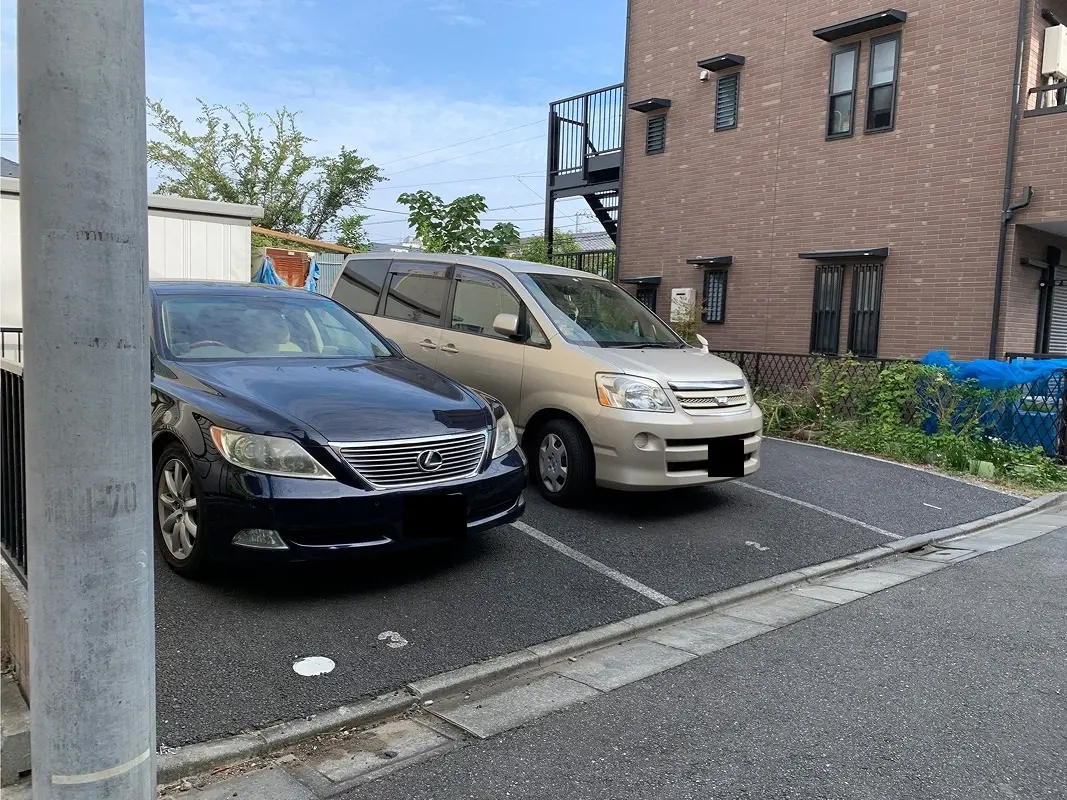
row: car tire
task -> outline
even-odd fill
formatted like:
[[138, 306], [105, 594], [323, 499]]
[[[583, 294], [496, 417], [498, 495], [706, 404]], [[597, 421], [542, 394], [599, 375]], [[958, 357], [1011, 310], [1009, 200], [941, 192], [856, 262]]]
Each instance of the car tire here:
[[197, 505], [203, 496], [200, 481], [184, 448], [180, 444], [172, 443], [163, 450], [156, 462], [153, 475], [154, 533], [157, 549], [169, 566], [181, 576], [190, 578], [201, 577], [208, 571], [210, 561], [202, 516]]
[[566, 507], [578, 505], [586, 498], [592, 487], [595, 476], [595, 462], [592, 450], [581, 428], [574, 422], [564, 419], [554, 419], [549, 421], [538, 430], [530, 452], [531, 470], [541, 494], [552, 503]]

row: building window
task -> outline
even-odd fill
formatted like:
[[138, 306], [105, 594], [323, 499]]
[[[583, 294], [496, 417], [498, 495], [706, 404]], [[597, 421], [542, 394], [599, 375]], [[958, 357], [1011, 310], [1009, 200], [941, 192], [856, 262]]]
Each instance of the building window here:
[[646, 131], [646, 154], [658, 154], [665, 152], [666, 128], [666, 114], [647, 116]]
[[816, 267], [815, 276], [810, 348], [811, 353], [828, 354], [837, 354], [838, 350], [844, 273], [844, 266], [821, 264]]
[[637, 286], [635, 293], [636, 299], [654, 313], [656, 313], [658, 296], [657, 287], [653, 285]]
[[831, 59], [827, 130], [827, 138], [844, 138], [852, 135], [854, 118], [857, 68], [860, 47], [858, 43], [840, 49], [834, 52]]
[[739, 73], [732, 74], [718, 77], [716, 87], [716, 103], [714, 125], [714, 130], [719, 131], [737, 128], [738, 122], [739, 96]]
[[704, 308], [702, 318], [705, 323], [714, 324], [720, 324], [725, 322], [725, 309], [728, 271], [724, 269], [706, 269], [704, 276]]
[[883, 265], [879, 263], [855, 264], [852, 273], [852, 286], [848, 342], [848, 351], [857, 357], [877, 357], [882, 289]]
[[875, 132], [892, 130], [894, 126], [900, 41], [899, 33], [872, 40], [868, 85], [866, 120], [865, 132]]

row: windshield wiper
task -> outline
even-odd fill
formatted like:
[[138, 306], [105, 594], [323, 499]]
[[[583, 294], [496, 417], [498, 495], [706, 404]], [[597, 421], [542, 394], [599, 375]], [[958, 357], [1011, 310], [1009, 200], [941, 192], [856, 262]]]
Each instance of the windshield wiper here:
[[652, 348], [675, 349], [679, 349], [679, 345], [656, 342], [638, 343], [612, 343], [602, 343], [601, 346], [605, 347], [621, 349], [639, 349]]

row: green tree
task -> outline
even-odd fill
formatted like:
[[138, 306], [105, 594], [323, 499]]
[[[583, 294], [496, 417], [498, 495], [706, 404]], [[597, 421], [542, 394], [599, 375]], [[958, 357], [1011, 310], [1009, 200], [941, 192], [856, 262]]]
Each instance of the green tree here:
[[[553, 263], [548, 256], [545, 236], [540, 235], [530, 237], [522, 241], [514, 252], [514, 257], [521, 260], [542, 263]], [[580, 244], [574, 234], [556, 229], [553, 233], [553, 254], [578, 253], [581, 249]]]
[[236, 109], [200, 102], [201, 111], [196, 120], [202, 131], [194, 134], [159, 101], [148, 100], [147, 110], [151, 126], [160, 136], [148, 142], [148, 163], [159, 171], [158, 193], [201, 199], [263, 206], [262, 226], [312, 239], [344, 238], [342, 245], [364, 250], [367, 242], [362, 223], [367, 217], [343, 213], [352, 206], [364, 203], [373, 185], [383, 179], [379, 169], [345, 146], [334, 156], [311, 156], [304, 149], [312, 140], [298, 129], [296, 113], [283, 108], [272, 114], [257, 113], [244, 103]]
[[424, 189], [413, 193], [404, 193], [398, 197], [397, 202], [409, 208], [408, 223], [415, 231], [425, 251], [505, 257], [519, 243], [518, 228], [512, 223], [498, 223], [490, 229], [482, 228], [480, 219], [487, 209], [485, 198], [478, 194], [467, 195], [446, 203], [439, 197]]

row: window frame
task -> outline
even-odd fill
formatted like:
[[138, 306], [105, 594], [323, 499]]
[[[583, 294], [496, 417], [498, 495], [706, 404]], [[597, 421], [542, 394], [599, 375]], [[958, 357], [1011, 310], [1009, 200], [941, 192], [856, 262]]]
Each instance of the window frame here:
[[[658, 297], [658, 285], [652, 284], [638, 284], [634, 290], [634, 297], [653, 313], [657, 313]], [[641, 295], [642, 292], [651, 293], [651, 305], [642, 300]]]
[[[876, 358], [878, 354], [878, 346], [880, 331], [880, 321], [884, 291], [884, 262], [879, 261], [853, 263], [851, 278], [852, 282], [849, 312], [849, 324], [847, 344], [848, 352], [857, 357], [866, 358]], [[860, 290], [860, 271], [866, 271], [874, 274], [873, 279], [864, 282], [864, 288], [870, 292], [872, 309], [859, 310]], [[873, 342], [868, 342], [868, 346], [862, 353], [857, 347], [859, 332], [858, 318], [862, 314], [867, 315], [864, 332]], [[873, 348], [869, 347], [873, 343]]]
[[[853, 137], [855, 129], [855, 120], [858, 90], [858, 77], [861, 53], [861, 42], [856, 42], [835, 48], [831, 50], [828, 87], [826, 120], [824, 126], [824, 132], [826, 140], [835, 140]], [[854, 53], [853, 68], [853, 78], [850, 91], [833, 92], [835, 72], [834, 73], [835, 60], [838, 55], [850, 51]], [[831, 124], [833, 117], [833, 101], [837, 98], [847, 95], [851, 95], [852, 100], [850, 108], [849, 128], [846, 132], [831, 133]]]
[[[667, 128], [667, 112], [655, 114], [649, 114], [646, 118], [645, 145], [645, 156], [662, 154], [666, 152]], [[662, 120], [661, 144], [659, 145], [659, 149], [652, 149], [652, 126], [654, 121]]]
[[[840, 335], [844, 281], [846, 272], [845, 264], [825, 262], [816, 265], [813, 280], [813, 289], [812, 312], [809, 345], [809, 353], [816, 355], [839, 355], [840, 347]], [[836, 273], [836, 287], [832, 285], [828, 290], [833, 293], [836, 288], [836, 308], [822, 309], [820, 302], [820, 277]], [[833, 349], [817, 347], [822, 329], [819, 325], [821, 315], [826, 315], [832, 323], [828, 328], [832, 333]]]
[[[446, 305], [448, 325], [442, 325], [443, 329], [456, 333], [545, 349], [551, 349], [550, 340], [544, 329], [530, 313], [528, 306], [505, 278], [486, 270], [460, 264], [455, 266], [452, 272]], [[478, 279], [487, 279], [500, 285], [510, 294], [519, 306], [519, 335], [514, 338], [505, 337], [456, 329], [452, 325], [455, 299], [462, 272]], [[545, 339], [544, 344], [531, 340], [531, 324], [536, 325]]]
[[[864, 113], [864, 133], [880, 133], [893, 131], [895, 127], [898, 98], [900, 64], [902, 47], [901, 30], [889, 34], [871, 39]], [[874, 90], [887, 86], [892, 87], [892, 97], [890, 109], [890, 120], [888, 126], [884, 126], [875, 128], [869, 127], [870, 118], [871, 100]], [[895, 52], [892, 82], [873, 84], [875, 61], [875, 53], [878, 45], [890, 41], [895, 42]]]
[[[702, 285], [702, 300], [701, 321], [705, 324], [714, 325], [725, 324], [726, 320], [727, 298], [729, 267], [710, 266], [704, 269]], [[716, 319], [710, 318], [709, 301], [709, 286], [712, 276], [721, 276], [722, 284], [720, 316]]]
[[[733, 130], [737, 128], [739, 124], [740, 98], [740, 69], [724, 75], [716, 75], [715, 106], [713, 120], [713, 128], [715, 132]], [[719, 112], [720, 88], [725, 80], [734, 80], [733, 98], [734, 108], [732, 123], [728, 125], [719, 125]]]
[[[331, 288], [330, 297], [344, 307], [351, 313], [377, 316], [381, 303], [381, 298], [387, 286], [392, 268], [393, 257], [384, 258], [351, 258], [344, 263], [336, 281]], [[357, 264], [369, 262], [384, 262], [386, 267], [382, 282], [377, 288], [377, 298], [372, 309], [368, 311], [358, 311], [349, 307], [336, 297], [338, 287], [344, 282], [356, 283], [369, 293], [374, 290], [370, 285], [361, 283], [350, 275], [350, 269], [354, 274], [358, 269]]]
[[[407, 324], [414, 324], [445, 329], [444, 321], [451, 312], [452, 277], [455, 265], [436, 261], [409, 260], [394, 258], [391, 262], [382, 289], [375, 315], [390, 320]], [[385, 312], [390, 294], [393, 275], [401, 274], [409, 274], [412, 269], [437, 270], [443, 270], [443, 279], [446, 283], [445, 294], [438, 324], [420, 320], [416, 321], [389, 316]]]

